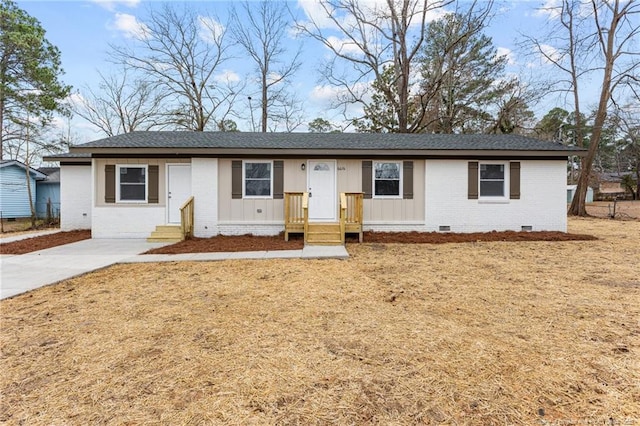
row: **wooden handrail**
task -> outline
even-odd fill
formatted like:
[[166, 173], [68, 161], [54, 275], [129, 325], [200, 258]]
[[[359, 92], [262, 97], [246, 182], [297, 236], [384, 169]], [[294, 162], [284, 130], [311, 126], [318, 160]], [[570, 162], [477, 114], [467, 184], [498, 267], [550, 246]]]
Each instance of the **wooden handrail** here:
[[[361, 192], [347, 192], [341, 194], [341, 207], [343, 204], [347, 207], [344, 213], [344, 226], [345, 232], [359, 233], [359, 241], [362, 242], [363, 238], [363, 202], [364, 194]], [[342, 196], [344, 196], [344, 201], [342, 200]], [[342, 206], [341, 208], [341, 216], [342, 214]]]
[[340, 228], [341, 242], [344, 246], [345, 242], [345, 237], [346, 225], [348, 205], [347, 201], [347, 197], [345, 193], [341, 193], [340, 196]]
[[303, 212], [304, 228], [304, 239], [305, 245], [308, 241], [307, 239], [308, 237], [308, 227], [309, 223], [308, 218], [309, 192], [304, 192], [302, 196], [302, 208]]
[[305, 213], [305, 209], [308, 205], [308, 200], [305, 202], [304, 192], [284, 192], [284, 209], [285, 231], [285, 241], [288, 241], [289, 233], [294, 232], [304, 232], [304, 224], [306, 220]]
[[194, 198], [195, 197], [191, 196], [184, 202], [180, 208], [181, 220], [181, 231], [183, 238], [188, 239], [193, 237], [194, 221]]

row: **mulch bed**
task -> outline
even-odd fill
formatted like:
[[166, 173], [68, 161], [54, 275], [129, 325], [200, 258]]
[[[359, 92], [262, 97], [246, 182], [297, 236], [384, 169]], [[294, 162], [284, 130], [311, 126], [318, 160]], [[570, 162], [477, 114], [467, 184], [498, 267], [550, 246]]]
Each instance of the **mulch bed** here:
[[[365, 243], [386, 243], [429, 244], [456, 243], [468, 242], [519, 241], [573, 241], [596, 240], [597, 238], [589, 235], [573, 234], [558, 232], [523, 232], [508, 231], [504, 232], [472, 233], [377, 232], [364, 232], [363, 239]], [[302, 235], [290, 235], [290, 241], [285, 241], [283, 235], [268, 236], [240, 235], [238, 236], [219, 236], [208, 238], [194, 238], [171, 245], [149, 250], [144, 254], [170, 254], [220, 252], [294, 250], [302, 249], [304, 245]], [[357, 235], [352, 234], [347, 236], [346, 243], [358, 243]]]
[[221, 235], [209, 238], [193, 238], [174, 244], [150, 250], [143, 254], [170, 254], [193, 253], [226, 252], [255, 251], [294, 250], [299, 250], [303, 248], [304, 242], [302, 235], [291, 235], [289, 241], [285, 241], [283, 235], [273, 236], [256, 236], [248, 234], [247, 235], [229, 236], [223, 236]]
[[[562, 233], [564, 232], [540, 231], [528, 232], [506, 231], [501, 232], [493, 231], [492, 232], [476, 233], [449, 233], [427, 232], [423, 233], [419, 232], [365, 232], [363, 240], [368, 243], [402, 243], [419, 244], [423, 243], [430, 244], [477, 242], [487, 242], [506, 241], [511, 242], [534, 241], [573, 241], [596, 240], [596, 237], [589, 235]], [[348, 240], [348, 242], [355, 242], [358, 240]]]
[[3, 243], [0, 239], [0, 254], [23, 254], [79, 241], [91, 238], [91, 230], [78, 230], [76, 231], [71, 231], [39, 236], [22, 240], [7, 243]]

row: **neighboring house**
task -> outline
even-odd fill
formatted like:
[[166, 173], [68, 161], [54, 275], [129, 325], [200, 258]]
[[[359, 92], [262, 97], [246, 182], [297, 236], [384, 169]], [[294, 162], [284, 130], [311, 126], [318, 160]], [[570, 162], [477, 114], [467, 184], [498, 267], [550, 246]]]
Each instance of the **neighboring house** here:
[[[567, 202], [568, 204], [572, 202], [573, 198], [575, 195], [577, 189], [577, 185], [567, 185]], [[588, 203], [592, 203], [594, 199], [593, 196], [593, 188], [589, 187], [587, 187], [587, 192], [585, 198], [585, 202]]]
[[[27, 183], [27, 166], [21, 162], [14, 160], [0, 160], [0, 213], [3, 219], [30, 217], [31, 213]], [[29, 168], [29, 184], [31, 191], [31, 199], [34, 204], [36, 201], [36, 182], [42, 180], [46, 179], [46, 175], [30, 167]]]
[[599, 184], [596, 196], [597, 200], [612, 200], [618, 198], [625, 198], [627, 195], [627, 191], [622, 184], [623, 176], [628, 175], [632, 173], [601, 173], [598, 177]]
[[36, 210], [38, 218], [47, 218], [50, 216], [56, 219], [60, 214], [60, 167], [42, 167], [37, 170], [47, 176], [45, 179], [36, 182]]
[[347, 217], [343, 230], [472, 232], [512, 230], [535, 230], [566, 231], [566, 164], [568, 155], [583, 155], [586, 150], [514, 135], [378, 134], [349, 133], [333, 134], [214, 132], [133, 132], [72, 147], [70, 154], [46, 157], [45, 161], [61, 161], [61, 225], [63, 229], [91, 226], [93, 238], [146, 238], [159, 225], [180, 225], [182, 205], [193, 196], [193, 234], [201, 238], [220, 234], [277, 234], [284, 230], [312, 234], [310, 224], [341, 224], [341, 218]]

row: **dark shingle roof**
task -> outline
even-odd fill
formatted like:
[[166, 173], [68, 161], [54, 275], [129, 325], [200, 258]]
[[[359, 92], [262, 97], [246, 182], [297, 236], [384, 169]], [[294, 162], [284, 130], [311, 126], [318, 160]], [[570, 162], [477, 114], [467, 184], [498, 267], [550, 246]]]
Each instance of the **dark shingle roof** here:
[[38, 169], [38, 171], [46, 175], [47, 175], [46, 182], [51, 183], [55, 183], [60, 182], [60, 168], [58, 167], [42, 167]]
[[577, 148], [517, 135], [469, 135], [435, 134], [343, 133], [270, 133], [155, 131], [153, 132], [134, 132], [94, 141], [74, 147], [72, 151], [90, 152], [94, 149], [114, 148], [126, 150], [130, 148], [149, 149], [232, 149], [245, 150], [250, 149], [317, 150], [328, 149], [337, 151], [344, 150], [496, 150], [523, 151], [582, 151]]

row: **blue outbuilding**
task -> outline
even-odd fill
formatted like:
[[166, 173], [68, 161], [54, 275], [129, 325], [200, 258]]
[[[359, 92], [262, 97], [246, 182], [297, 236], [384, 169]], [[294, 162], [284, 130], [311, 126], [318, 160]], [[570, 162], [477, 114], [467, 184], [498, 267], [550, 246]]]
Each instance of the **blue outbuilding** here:
[[[1, 160], [0, 165], [0, 214], [3, 219], [10, 218], [15, 218], [30, 217], [31, 215], [27, 184], [27, 166], [21, 162], [16, 160]], [[35, 207], [36, 201], [36, 182], [45, 180], [47, 176], [43, 173], [29, 167], [29, 184], [31, 188], [31, 196]]]
[[36, 212], [38, 217], [41, 218], [56, 219], [60, 217], [60, 167], [42, 167], [37, 170], [46, 175], [46, 179], [36, 181]]

